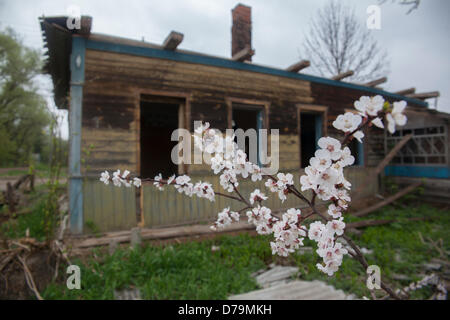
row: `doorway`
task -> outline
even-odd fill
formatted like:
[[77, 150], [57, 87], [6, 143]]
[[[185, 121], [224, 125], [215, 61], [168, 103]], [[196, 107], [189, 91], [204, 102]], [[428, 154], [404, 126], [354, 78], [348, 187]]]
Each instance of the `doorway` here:
[[[263, 106], [248, 105], [233, 103], [232, 108], [232, 129], [235, 130], [241, 129], [243, 131], [245, 139], [241, 148], [247, 155], [248, 161], [256, 164], [261, 165], [260, 158], [260, 145], [259, 129], [263, 128], [264, 111]], [[254, 152], [251, 152], [251, 143], [255, 147]], [[253, 128], [255, 135], [250, 134]], [[236, 137], [235, 142], [239, 143]]]
[[309, 166], [309, 161], [314, 155], [318, 147], [318, 141], [322, 135], [323, 120], [321, 114], [315, 113], [302, 112], [300, 116], [300, 127], [301, 165], [302, 168]]
[[183, 99], [145, 95], [141, 95], [140, 108], [140, 173], [141, 177], [152, 178], [161, 173], [164, 178], [168, 177], [178, 173], [178, 165], [174, 163], [171, 158], [172, 149], [178, 144], [178, 141], [171, 141], [172, 132], [179, 128], [182, 115]]

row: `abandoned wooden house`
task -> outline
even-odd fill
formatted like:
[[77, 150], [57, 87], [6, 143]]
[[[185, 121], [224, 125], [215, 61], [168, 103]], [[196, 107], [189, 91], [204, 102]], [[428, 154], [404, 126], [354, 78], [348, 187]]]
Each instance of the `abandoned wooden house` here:
[[[353, 108], [353, 102], [363, 95], [381, 95], [388, 101], [407, 100], [410, 120], [408, 127], [393, 136], [369, 130], [366, 144], [352, 143], [352, 150], [358, 161], [346, 172], [355, 189], [364, 185], [354, 197], [362, 197], [377, 193], [378, 185], [376, 179], [369, 184], [364, 178], [372, 174], [392, 143], [411, 132], [417, 137], [410, 141], [426, 140], [431, 145], [427, 149], [422, 142], [401, 155], [385, 170], [389, 174], [408, 174], [449, 178], [448, 115], [432, 112], [422, 97], [407, 92], [391, 93], [376, 87], [383, 79], [375, 83], [355, 84], [343, 81], [350, 71], [330, 79], [299, 73], [310, 65], [308, 61], [300, 61], [285, 69], [262, 66], [252, 63], [251, 8], [238, 4], [232, 11], [232, 50], [230, 59], [179, 49], [184, 35], [173, 31], [161, 45], [100, 34], [91, 33], [92, 18], [82, 16], [80, 29], [69, 30], [66, 25], [67, 17], [44, 17], [40, 19], [48, 58], [46, 70], [52, 76], [54, 87], [54, 99], [58, 108], [69, 110], [70, 146], [69, 163], [70, 227], [73, 234], [90, 232], [88, 226], [94, 224], [101, 231], [123, 230], [138, 226], [151, 228], [212, 220], [221, 209], [230, 204], [222, 198], [213, 203], [203, 199], [186, 198], [169, 188], [162, 192], [147, 184], [139, 191], [132, 188], [115, 188], [99, 182], [99, 174], [105, 170], [127, 169], [140, 177], [152, 177], [161, 172], [165, 175], [188, 173], [195, 180], [209, 181], [220, 190], [219, 179], [200, 165], [174, 165], [169, 157], [175, 143], [170, 140], [174, 128], [185, 128], [192, 131], [194, 120], [210, 121], [212, 127], [222, 130], [235, 126], [244, 129], [255, 128], [280, 129], [279, 171], [293, 173], [297, 180], [315, 150], [318, 138], [323, 135], [338, 135], [331, 124], [337, 115]], [[295, 198], [283, 203], [272, 196], [267, 204], [274, 208], [300, 205]], [[243, 193], [250, 191], [250, 185], [242, 183]]]

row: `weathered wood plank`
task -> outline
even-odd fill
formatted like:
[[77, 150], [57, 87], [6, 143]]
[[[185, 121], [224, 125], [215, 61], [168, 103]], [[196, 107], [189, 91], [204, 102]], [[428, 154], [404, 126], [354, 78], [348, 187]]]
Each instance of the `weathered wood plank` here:
[[332, 78], [330, 79], [339, 81], [341, 80], [348, 77], [352, 76], [355, 73], [351, 70], [345, 72], [343, 72], [339, 74], [332, 77]]
[[310, 66], [310, 61], [308, 60], [301, 60], [301, 61], [294, 64], [290, 66], [286, 69], [288, 71], [297, 73], [301, 70]]
[[246, 46], [245, 48], [233, 55], [232, 60], [234, 61], [238, 61], [243, 62], [251, 59], [251, 58], [255, 53], [255, 52], [250, 46]]
[[171, 31], [170, 33], [164, 41], [162, 47], [166, 50], [174, 51], [183, 40], [184, 36], [183, 34], [175, 31]]

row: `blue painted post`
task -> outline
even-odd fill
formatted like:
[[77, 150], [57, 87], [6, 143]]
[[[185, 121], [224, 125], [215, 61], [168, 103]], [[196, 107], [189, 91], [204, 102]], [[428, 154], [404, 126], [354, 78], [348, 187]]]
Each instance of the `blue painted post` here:
[[70, 229], [73, 234], [78, 234], [83, 232], [83, 200], [82, 187], [81, 164], [81, 134], [82, 112], [82, 104], [84, 77], [85, 53], [86, 41], [84, 37], [73, 36], [72, 41], [72, 51], [70, 59], [71, 78], [70, 89], [69, 127], [69, 202], [70, 224]]
[[263, 149], [261, 144], [262, 142], [262, 140], [260, 136], [260, 129], [263, 129], [263, 110], [259, 110], [257, 114], [257, 129], [256, 127], [257, 139], [258, 146], [257, 153], [257, 162], [258, 166], [262, 166], [261, 161], [261, 157], [260, 153]]
[[359, 143], [358, 141], [358, 157], [357, 162], [356, 164], [360, 166], [364, 166], [364, 147], [363, 143]]
[[324, 117], [320, 114], [318, 114], [314, 116], [315, 124], [315, 139], [316, 149], [318, 149], [318, 142], [319, 140], [322, 136], [323, 118]]

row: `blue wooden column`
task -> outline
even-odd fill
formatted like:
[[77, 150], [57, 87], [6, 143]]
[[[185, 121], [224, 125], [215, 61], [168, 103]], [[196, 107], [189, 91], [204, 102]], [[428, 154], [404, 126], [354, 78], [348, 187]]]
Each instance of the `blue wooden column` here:
[[81, 141], [82, 105], [84, 78], [85, 52], [86, 42], [85, 38], [77, 36], [73, 36], [72, 41], [72, 51], [70, 59], [71, 78], [70, 87], [69, 125], [69, 202], [70, 224], [70, 229], [73, 234], [79, 234], [83, 232], [83, 200], [82, 187], [81, 164]]
[[319, 149], [318, 142], [322, 136], [323, 135], [322, 131], [323, 125], [323, 118], [322, 114], [316, 114], [314, 115], [315, 127], [315, 141], [316, 149]]

